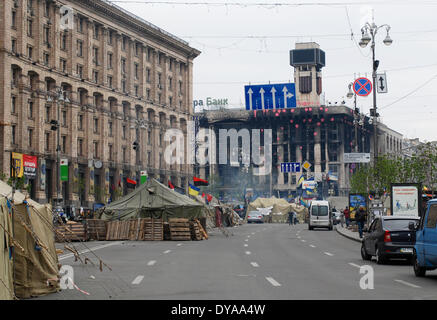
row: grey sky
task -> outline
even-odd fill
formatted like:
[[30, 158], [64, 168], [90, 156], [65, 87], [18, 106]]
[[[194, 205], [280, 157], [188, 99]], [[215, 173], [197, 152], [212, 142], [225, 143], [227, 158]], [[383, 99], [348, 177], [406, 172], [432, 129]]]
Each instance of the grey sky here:
[[[267, 6], [201, 5], [139, 4], [117, 4], [179, 37], [188, 41], [190, 45], [202, 51], [194, 65], [194, 99], [227, 98], [235, 107], [244, 102], [244, 85], [250, 83], [286, 82], [293, 79], [293, 69], [289, 64], [289, 52], [297, 41], [316, 41], [326, 53], [326, 66], [323, 70], [323, 89], [327, 101], [346, 101], [350, 106], [353, 101], [346, 98], [349, 82], [354, 81], [354, 74], [371, 77], [371, 62], [370, 45], [364, 49], [359, 48], [351, 39], [351, 30], [347, 16], [348, 13], [356, 41], [360, 40], [360, 22], [370, 6], [374, 9], [376, 25], [388, 23], [391, 27], [392, 46], [387, 47], [382, 42], [385, 36], [385, 29], [380, 29], [377, 39], [376, 58], [380, 60], [379, 72], [387, 71], [389, 93], [377, 96], [383, 123], [410, 138], [418, 137], [422, 140], [437, 140], [437, 40], [437, 4], [426, 1], [357, 1], [325, 1], [316, 3], [348, 3], [348, 5]], [[358, 98], [358, 104], [366, 114], [372, 104], [372, 97]], [[388, 107], [383, 108], [417, 88], [436, 75], [434, 79], [408, 97]], [[284, 3], [288, 1], [269, 0], [243, 1], [234, 0], [243, 3]], [[315, 1], [293, 0], [288, 3], [315, 3]], [[217, 0], [196, 0], [198, 2], [226, 2]], [[243, 38], [246, 36], [266, 36], [266, 38]], [[195, 0], [177, 0], [180, 2], [194, 2]]]

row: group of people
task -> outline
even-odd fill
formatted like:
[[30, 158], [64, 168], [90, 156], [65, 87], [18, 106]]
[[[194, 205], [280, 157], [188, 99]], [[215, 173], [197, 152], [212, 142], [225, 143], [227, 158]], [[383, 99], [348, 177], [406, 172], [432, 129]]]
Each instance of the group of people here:
[[75, 212], [77, 211], [73, 208], [70, 212], [65, 213], [64, 209], [60, 208], [54, 209], [55, 214], [61, 219], [64, 224], [68, 221], [80, 221], [86, 219], [91, 219], [95, 216], [91, 210], [86, 210], [85, 211], [83, 207], [78, 208], [78, 213]]
[[[366, 223], [367, 214], [364, 208], [362, 207], [361, 207], [356, 211], [355, 216], [355, 220], [357, 224], [360, 238], [364, 237], [363, 236], [363, 232], [365, 221]], [[346, 224], [346, 227], [349, 227], [351, 219], [351, 213], [349, 209], [350, 208], [346, 208], [340, 212], [342, 212], [342, 217], [341, 222], [342, 228], [344, 223]]]

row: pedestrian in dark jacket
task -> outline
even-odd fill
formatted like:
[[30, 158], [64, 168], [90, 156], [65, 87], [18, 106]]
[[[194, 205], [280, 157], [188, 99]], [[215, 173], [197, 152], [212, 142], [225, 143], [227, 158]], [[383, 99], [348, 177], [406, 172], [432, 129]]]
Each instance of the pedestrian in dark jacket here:
[[366, 214], [364, 208], [360, 207], [360, 208], [355, 217], [356, 223], [357, 221], [358, 229], [360, 237], [361, 239], [363, 236], [363, 231], [364, 225], [366, 218]]

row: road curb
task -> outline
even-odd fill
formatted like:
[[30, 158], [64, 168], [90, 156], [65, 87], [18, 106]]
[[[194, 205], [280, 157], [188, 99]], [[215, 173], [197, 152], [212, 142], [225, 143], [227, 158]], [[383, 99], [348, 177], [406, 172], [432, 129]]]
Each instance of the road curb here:
[[349, 239], [354, 241], [362, 243], [360, 242], [362, 242], [361, 239], [358, 239], [347, 234], [343, 232], [341, 232], [335, 225], [335, 229], [337, 232], [338, 233], [343, 236]]

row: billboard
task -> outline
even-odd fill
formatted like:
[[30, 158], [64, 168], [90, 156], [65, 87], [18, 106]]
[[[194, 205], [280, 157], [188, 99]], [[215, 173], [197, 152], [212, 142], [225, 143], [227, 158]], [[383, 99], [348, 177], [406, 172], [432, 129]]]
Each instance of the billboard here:
[[[12, 152], [12, 160], [11, 164], [12, 176], [15, 176], [17, 178], [21, 178], [25, 176], [30, 179], [34, 179], [36, 177], [37, 161], [37, 157], [19, 153]], [[13, 170], [15, 167], [15, 175]]]
[[355, 218], [355, 215], [361, 206], [362, 207], [367, 211], [367, 199], [366, 195], [360, 194], [349, 194], [349, 202], [350, 218], [353, 219]]
[[413, 183], [405, 184], [391, 184], [391, 211], [393, 216], [413, 216], [420, 217], [421, 199], [421, 185]]

